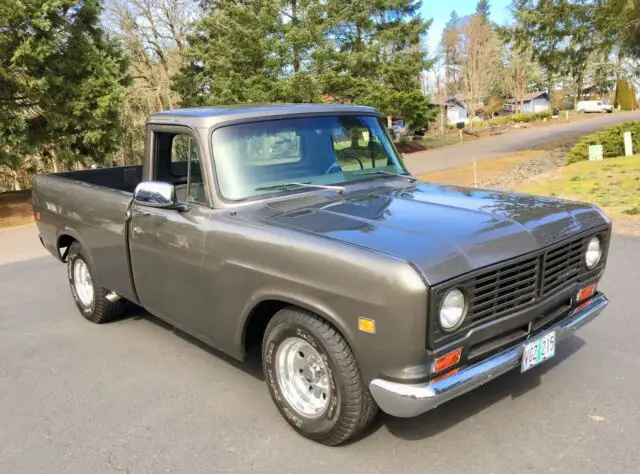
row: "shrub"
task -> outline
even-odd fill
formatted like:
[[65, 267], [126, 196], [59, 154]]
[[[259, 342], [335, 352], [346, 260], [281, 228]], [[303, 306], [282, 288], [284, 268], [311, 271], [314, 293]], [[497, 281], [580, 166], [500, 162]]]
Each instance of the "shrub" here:
[[511, 123], [527, 123], [535, 121], [545, 119], [543, 118], [551, 119], [551, 111], [547, 111], [543, 112], [520, 113], [495, 117], [485, 123], [495, 126], [498, 125], [503, 125]]
[[633, 87], [629, 85], [626, 81], [622, 80], [618, 80], [616, 84], [615, 100], [614, 104], [615, 108], [619, 106], [622, 110], [633, 110], [636, 104], [636, 100], [635, 91]]
[[602, 130], [593, 134], [586, 136], [571, 148], [568, 155], [568, 164], [589, 159], [588, 158], [589, 145], [603, 145], [603, 158], [611, 158], [624, 155], [624, 146], [623, 133], [629, 131], [632, 133], [633, 150], [636, 152], [640, 151], [640, 121], [631, 121], [622, 123]]

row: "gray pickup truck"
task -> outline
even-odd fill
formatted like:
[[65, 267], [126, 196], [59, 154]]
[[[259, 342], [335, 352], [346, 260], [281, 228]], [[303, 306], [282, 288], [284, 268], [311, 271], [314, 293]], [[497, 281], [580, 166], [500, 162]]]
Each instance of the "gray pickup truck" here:
[[80, 171], [38, 176], [34, 179], [33, 208], [43, 246], [66, 265], [72, 296], [83, 317], [98, 324], [121, 316], [127, 305], [135, 304], [186, 333], [242, 361], [248, 351], [261, 348], [265, 380], [272, 399], [286, 421], [304, 436], [334, 446], [363, 431], [380, 409], [399, 418], [417, 416], [518, 366], [523, 372], [554, 356], [556, 344], [602, 312], [608, 300], [595, 288], [604, 271], [611, 228], [610, 222], [597, 207], [577, 202], [437, 184], [423, 184], [408, 174], [377, 111], [369, 107], [301, 105], [190, 109], [157, 113], [148, 119], [144, 165]]

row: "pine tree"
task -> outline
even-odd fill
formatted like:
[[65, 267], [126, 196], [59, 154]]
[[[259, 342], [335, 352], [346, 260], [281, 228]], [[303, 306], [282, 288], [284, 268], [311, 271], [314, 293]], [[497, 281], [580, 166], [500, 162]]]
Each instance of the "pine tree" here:
[[600, 37], [596, 20], [598, 10], [588, 1], [575, 2], [571, 0], [514, 0], [514, 15], [517, 25], [513, 30], [516, 46], [531, 45], [534, 57], [545, 70], [547, 77], [548, 90], [552, 91], [554, 78], [558, 76], [569, 76], [576, 88], [576, 98], [580, 94], [588, 60], [599, 47], [598, 41]]
[[195, 33], [189, 37], [189, 47], [184, 51], [185, 61], [179, 73], [174, 78], [173, 87], [183, 98], [183, 105], [192, 106], [202, 105], [273, 102], [280, 96], [279, 91], [278, 77], [282, 67], [282, 59], [273, 53], [276, 49], [279, 19], [277, 5], [272, 2], [253, 0], [238, 2], [234, 0], [210, 0], [204, 4], [205, 14], [197, 24]]
[[38, 155], [56, 169], [91, 160], [101, 162], [117, 145], [122, 130], [120, 122], [120, 107], [128, 77], [126, 73], [126, 63], [117, 45], [106, 36], [98, 24], [101, 10], [97, 0], [59, 0], [55, 2], [34, 1], [14, 2], [0, 10], [0, 80], [0, 162], [13, 168], [22, 167], [24, 154]]
[[386, 116], [401, 116], [413, 126], [424, 126], [431, 116], [428, 110], [428, 98], [422, 94], [419, 74], [431, 64], [426, 58], [422, 43], [432, 20], [424, 20], [419, 16], [420, 2], [413, 0], [382, 0], [375, 2], [368, 0], [329, 0], [330, 37], [334, 39], [334, 46], [327, 51], [323, 61], [323, 81], [326, 94], [337, 101], [361, 103], [377, 107]]
[[476, 7], [476, 9], [475, 14], [481, 16], [485, 22], [490, 22], [490, 5], [489, 0], [478, 0]]

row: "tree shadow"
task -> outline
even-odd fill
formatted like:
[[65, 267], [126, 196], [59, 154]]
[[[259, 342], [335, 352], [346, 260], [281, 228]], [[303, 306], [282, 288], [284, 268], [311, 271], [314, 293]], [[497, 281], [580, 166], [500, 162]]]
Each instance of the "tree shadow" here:
[[396, 418], [383, 413], [377, 417], [373, 427], [363, 436], [370, 434], [385, 426], [392, 435], [405, 440], [420, 440], [436, 436], [484, 410], [499, 401], [507, 397], [515, 399], [535, 388], [541, 384], [541, 376], [579, 351], [586, 342], [574, 335], [561, 343], [557, 347], [555, 357], [526, 373], [522, 374], [517, 368], [495, 379], [420, 416], [409, 419]]

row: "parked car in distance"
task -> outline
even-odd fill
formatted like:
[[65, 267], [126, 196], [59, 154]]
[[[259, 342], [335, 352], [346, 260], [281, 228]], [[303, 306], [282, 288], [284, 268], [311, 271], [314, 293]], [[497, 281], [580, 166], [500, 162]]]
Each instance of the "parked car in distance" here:
[[579, 101], [577, 107], [577, 112], [582, 113], [599, 113], [601, 112], [612, 113], [614, 107], [605, 101], [597, 100], [589, 100], [587, 101]]
[[84, 319], [100, 324], [120, 317], [128, 305], [136, 304], [171, 325], [241, 361], [253, 350], [260, 352], [267, 389], [282, 417], [303, 436], [328, 445], [340, 444], [366, 429], [380, 409], [393, 416], [413, 418], [516, 367], [525, 372], [555, 356], [556, 345], [602, 312], [608, 301], [596, 287], [605, 269], [611, 228], [609, 219], [594, 205], [556, 199], [421, 182], [408, 174], [377, 110], [363, 106], [290, 105], [205, 108], [159, 112], [148, 119], [144, 165], [37, 175], [33, 183], [33, 208], [42, 245], [66, 266], [71, 295]]

